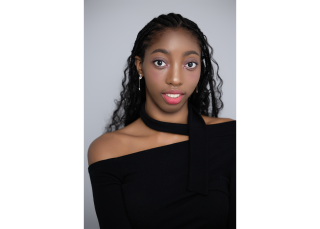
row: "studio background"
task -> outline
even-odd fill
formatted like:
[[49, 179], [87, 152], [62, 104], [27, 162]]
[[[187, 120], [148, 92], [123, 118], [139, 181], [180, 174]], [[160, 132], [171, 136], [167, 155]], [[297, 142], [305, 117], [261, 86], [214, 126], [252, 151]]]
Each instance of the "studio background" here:
[[84, 229], [98, 229], [99, 227], [94, 207], [90, 180], [88, 172], [87, 151], [90, 144], [94, 139], [101, 135], [115, 108], [114, 100], [120, 98], [120, 93], [122, 89], [121, 82], [123, 78], [123, 72], [127, 59], [131, 53], [138, 32], [151, 20], [161, 14], [178, 13], [195, 22], [207, 37], [209, 43], [214, 49], [213, 58], [219, 63], [219, 74], [223, 81], [223, 97], [224, 107], [219, 116], [229, 118], [236, 119], [236, 0], [204, 0], [200, 1], [182, 0], [171, 1], [167, 0], [157, 1], [137, 0], [133, 1], [107, 0], [84, 0], [84, 7]]

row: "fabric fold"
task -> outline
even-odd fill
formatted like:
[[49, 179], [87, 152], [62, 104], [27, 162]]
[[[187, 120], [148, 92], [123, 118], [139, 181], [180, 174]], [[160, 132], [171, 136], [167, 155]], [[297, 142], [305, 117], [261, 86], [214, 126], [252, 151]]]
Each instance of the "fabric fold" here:
[[188, 124], [173, 123], [165, 122], [153, 119], [146, 113], [145, 108], [145, 102], [141, 105], [140, 112], [140, 116], [142, 120], [148, 127], [158, 131], [165, 132], [174, 133], [184, 135], [189, 135], [189, 166], [188, 183], [187, 190], [198, 193], [204, 195], [208, 195], [208, 146], [206, 130], [206, 124], [202, 117], [188, 100]]

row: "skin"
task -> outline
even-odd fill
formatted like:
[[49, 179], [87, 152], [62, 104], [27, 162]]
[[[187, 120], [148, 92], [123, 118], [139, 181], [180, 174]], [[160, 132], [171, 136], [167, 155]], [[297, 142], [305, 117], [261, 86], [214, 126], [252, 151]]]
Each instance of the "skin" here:
[[[200, 78], [201, 68], [200, 60], [201, 50], [195, 39], [185, 31], [181, 29], [176, 31], [170, 30], [166, 31], [157, 41], [146, 50], [143, 64], [137, 55], [135, 64], [139, 73], [140, 74], [145, 77], [146, 87], [146, 104], [145, 109], [148, 115], [154, 119], [162, 121], [187, 124], [188, 110], [188, 99], [194, 91]], [[163, 92], [172, 89], [176, 89], [181, 91], [185, 94], [179, 104], [173, 105], [167, 104], [162, 95]], [[160, 49], [167, 52], [169, 53], [160, 53]], [[189, 62], [192, 67], [187, 66]], [[187, 51], [190, 54], [184, 55]], [[155, 60], [161, 60], [159, 61], [154, 63]], [[159, 68], [157, 65], [164, 66]]]
[[[146, 85], [146, 100], [145, 109], [147, 114], [152, 118], [157, 120], [166, 122], [187, 124], [188, 112], [188, 99], [194, 91], [200, 78], [201, 66], [200, 62], [201, 50], [195, 38], [183, 29], [173, 30], [169, 29], [156, 39], [151, 46], [146, 49], [143, 63], [140, 57], [135, 56], [135, 63], [138, 73], [143, 75]], [[103, 134], [91, 143], [88, 152], [88, 159], [89, 165], [97, 161], [125, 155], [145, 150], [188, 140], [189, 136], [163, 132], [156, 131], [146, 126], [140, 118], [129, 125], [119, 130], [109, 133]], [[180, 103], [175, 105], [167, 104], [162, 95], [163, 92], [172, 89], [176, 89], [181, 91], [185, 94]], [[226, 118], [215, 118], [201, 115], [207, 125], [220, 123], [233, 120]]]

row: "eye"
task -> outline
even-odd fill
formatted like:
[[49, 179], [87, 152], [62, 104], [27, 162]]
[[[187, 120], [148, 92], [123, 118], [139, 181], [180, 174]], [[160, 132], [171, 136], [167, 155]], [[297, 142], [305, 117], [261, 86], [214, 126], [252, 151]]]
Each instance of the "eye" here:
[[164, 67], [165, 66], [165, 62], [161, 60], [156, 60], [155, 59], [154, 64], [159, 67]]
[[190, 62], [185, 65], [185, 66], [192, 69], [196, 67], [198, 65], [194, 62]]

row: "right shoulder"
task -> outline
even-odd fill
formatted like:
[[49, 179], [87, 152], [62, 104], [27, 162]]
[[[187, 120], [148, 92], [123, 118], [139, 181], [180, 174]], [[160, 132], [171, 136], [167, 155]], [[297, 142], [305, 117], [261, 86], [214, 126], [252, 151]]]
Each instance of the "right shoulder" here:
[[140, 151], [136, 147], [138, 143], [140, 138], [146, 136], [150, 136], [150, 130], [145, 125], [140, 118], [135, 121], [127, 126], [112, 132], [107, 133], [103, 134], [92, 142], [89, 147], [88, 152], [88, 164], [90, 165], [98, 161], [104, 160], [112, 158], [126, 155], [134, 151]]
[[123, 138], [121, 135], [115, 132], [109, 132], [111, 133], [107, 133], [103, 134], [92, 142], [89, 147], [88, 152], [88, 164], [90, 165], [98, 161], [104, 160], [116, 157], [122, 152], [121, 146], [125, 146], [122, 144], [124, 143]]

